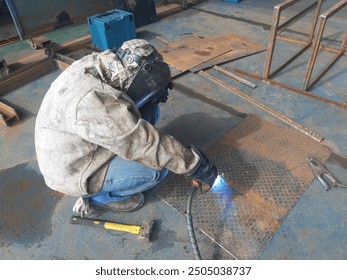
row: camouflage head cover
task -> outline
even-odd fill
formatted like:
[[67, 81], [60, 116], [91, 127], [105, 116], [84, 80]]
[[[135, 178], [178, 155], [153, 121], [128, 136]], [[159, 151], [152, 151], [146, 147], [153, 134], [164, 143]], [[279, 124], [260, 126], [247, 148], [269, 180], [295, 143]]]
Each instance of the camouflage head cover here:
[[112, 50], [107, 50], [98, 55], [96, 66], [102, 79], [113, 87], [128, 94], [135, 102], [147, 102], [154, 98], [156, 94], [170, 83], [171, 76], [169, 66], [164, 62], [162, 57], [154, 47], [145, 40], [141, 39], [135, 39], [124, 42], [120, 48]]

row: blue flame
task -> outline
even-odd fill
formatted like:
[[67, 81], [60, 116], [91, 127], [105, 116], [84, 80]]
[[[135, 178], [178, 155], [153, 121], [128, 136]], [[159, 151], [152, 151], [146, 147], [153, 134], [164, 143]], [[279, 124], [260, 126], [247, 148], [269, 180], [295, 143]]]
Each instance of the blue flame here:
[[227, 217], [231, 213], [229, 212], [235, 211], [235, 205], [233, 199], [233, 195], [237, 193], [233, 187], [228, 185], [223, 176], [219, 175], [218, 175], [210, 191], [211, 192], [215, 193], [215, 203], [220, 206], [218, 207], [220, 208], [222, 217]]
[[222, 192], [229, 188], [228, 185], [225, 180], [221, 175], [218, 175], [213, 185], [212, 184], [212, 188], [211, 190], [215, 192]]

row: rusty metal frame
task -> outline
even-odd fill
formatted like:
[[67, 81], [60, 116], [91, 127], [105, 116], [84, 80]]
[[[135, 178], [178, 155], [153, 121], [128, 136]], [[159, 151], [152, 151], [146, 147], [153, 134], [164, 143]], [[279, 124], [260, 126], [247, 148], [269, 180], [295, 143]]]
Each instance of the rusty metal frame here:
[[[287, 38], [279, 36], [277, 36], [277, 39], [283, 41], [287, 42], [301, 45], [305, 45], [305, 42], [303, 42], [300, 40], [291, 38]], [[319, 47], [321, 50], [336, 54], [340, 51], [334, 48], [331, 48], [326, 45], [321, 44]], [[346, 51], [343, 55], [343, 56], [347, 56], [347, 52]]]
[[304, 77], [304, 81], [302, 89], [304, 90], [308, 90], [321, 79], [323, 75], [327, 72], [346, 51], [347, 39], [347, 30], [341, 44], [341, 48], [338, 50], [337, 54], [311, 81], [312, 72], [315, 65], [315, 62], [317, 58], [318, 51], [320, 47], [325, 27], [329, 18], [330, 18], [343, 8], [347, 6], [347, 0], [342, 0], [334, 6], [322, 14], [321, 14], [319, 18], [320, 22], [318, 31], [317, 32], [317, 37], [315, 41], [311, 55], [308, 63], [306, 72]]
[[[280, 25], [280, 19], [282, 11], [290, 7], [298, 2], [303, 0], [287, 0], [275, 6], [273, 15], [272, 24], [269, 40], [268, 44], [266, 57], [264, 65], [263, 76], [266, 79], [271, 77], [283, 70], [287, 66], [291, 63], [312, 45], [314, 34], [319, 16], [321, 7], [324, 0], [319, 0], [314, 2], [314, 3]], [[277, 35], [282, 32], [305, 16], [309, 13], [314, 10], [315, 9], [314, 19], [313, 20], [311, 29], [308, 40], [302, 49], [271, 73], [271, 67], [276, 41]]]

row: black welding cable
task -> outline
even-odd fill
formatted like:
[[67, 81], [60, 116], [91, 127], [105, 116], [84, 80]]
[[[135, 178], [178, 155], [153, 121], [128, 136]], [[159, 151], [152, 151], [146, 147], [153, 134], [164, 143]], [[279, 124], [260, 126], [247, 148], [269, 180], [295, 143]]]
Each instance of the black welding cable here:
[[197, 243], [194, 230], [193, 222], [192, 218], [191, 211], [192, 202], [194, 195], [198, 188], [194, 186], [193, 185], [189, 191], [189, 193], [187, 203], [187, 209], [185, 214], [187, 222], [188, 231], [193, 250], [195, 257], [198, 260], [202, 260], [199, 249]]

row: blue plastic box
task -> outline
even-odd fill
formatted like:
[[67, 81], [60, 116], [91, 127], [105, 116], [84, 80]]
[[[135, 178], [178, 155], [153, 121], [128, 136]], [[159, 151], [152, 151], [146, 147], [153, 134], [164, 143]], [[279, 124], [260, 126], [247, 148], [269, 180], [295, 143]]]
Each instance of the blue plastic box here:
[[120, 47], [125, 41], [136, 38], [135, 20], [133, 14], [122, 10], [115, 9], [109, 11], [91, 16], [87, 18], [89, 28], [93, 44], [97, 49], [102, 50], [111, 49], [115, 47]]

